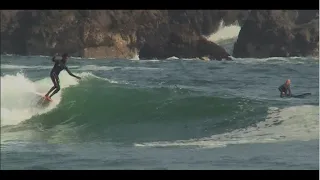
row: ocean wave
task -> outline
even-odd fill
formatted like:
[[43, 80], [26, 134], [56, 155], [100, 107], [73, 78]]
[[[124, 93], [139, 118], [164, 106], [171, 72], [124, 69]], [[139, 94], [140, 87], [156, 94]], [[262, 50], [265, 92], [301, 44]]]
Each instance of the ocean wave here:
[[[301, 100], [297, 99], [289, 100], [279, 98], [278, 94], [270, 95], [272, 88], [261, 91], [256, 85], [257, 81], [249, 72], [255, 72], [270, 73], [271, 68], [252, 68], [248, 65], [249, 70], [243, 68], [241, 73], [235, 72], [240, 79], [233, 77], [211, 80], [206, 80], [204, 70], [209, 66], [204, 63], [192, 62], [183, 62], [184, 66], [190, 63], [193, 70], [199, 65], [201, 69], [198, 73], [201, 78], [197, 79], [195, 83], [187, 83], [182, 79], [168, 83], [153, 83], [124, 82], [97, 76], [102, 74], [93, 70], [99, 66], [85, 65], [86, 69], [77, 74], [83, 78], [80, 82], [63, 71], [60, 75], [62, 90], [53, 97], [53, 103], [45, 107], [36, 107], [35, 103], [39, 98], [33, 92], [45, 93], [52, 85], [51, 78], [47, 77], [33, 82], [25, 75], [21, 73], [1, 76], [1, 128], [2, 142], [12, 139], [34, 139], [58, 142], [94, 141], [113, 142], [125, 142], [131, 145], [146, 147], [183, 146], [210, 147], [220, 147], [234, 144], [259, 143], [298, 140], [305, 140], [316, 138], [315, 133], [317, 129], [318, 105], [311, 105], [312, 97]], [[217, 71], [225, 70], [225, 65], [208, 65]], [[148, 68], [140, 71], [160, 70], [156, 68]], [[238, 87], [237, 89], [229, 88], [230, 83]], [[285, 72], [293, 72], [284, 67]], [[135, 70], [135, 66], [126, 70]], [[212, 83], [217, 86], [205, 86]], [[269, 79], [276, 82], [281, 80]], [[249, 85], [253, 80], [254, 86]], [[86, 72], [90, 68], [93, 72]], [[247, 83], [246, 87], [240, 88]], [[300, 104], [309, 104], [308, 106]]]
[[204, 138], [197, 139], [169, 141], [141, 143], [135, 143], [135, 146], [140, 147], [167, 147], [190, 146], [194, 146], [202, 148], [215, 148], [224, 147], [228, 145], [242, 144], [265, 143], [292, 141], [306, 141], [319, 139], [319, 123], [318, 119], [319, 115], [319, 106], [302, 105], [304, 106], [296, 106], [284, 108], [283, 109], [274, 107], [270, 107], [268, 111], [268, 115], [265, 120], [253, 125], [244, 128], [238, 129]]
[[[7, 89], [3, 91], [5, 99], [1, 102], [2, 108], [11, 109], [11, 113], [2, 113], [2, 126], [7, 125], [2, 128], [2, 133], [7, 134], [11, 132], [27, 131], [30, 128], [38, 132], [63, 132], [60, 136], [79, 139], [79, 138], [90, 139], [118, 138], [122, 136], [119, 132], [124, 132], [128, 133], [127, 126], [143, 126], [146, 124], [153, 124], [154, 128], [158, 128], [168, 126], [172, 123], [182, 124], [187, 123], [202, 123], [200, 131], [204, 130], [210, 132], [221, 133], [229, 129], [234, 129], [238, 127], [243, 127], [256, 122], [256, 119], [250, 117], [259, 117], [261, 113], [265, 111], [264, 105], [259, 102], [243, 98], [232, 97], [226, 98], [200, 94], [192, 88], [184, 87], [152, 87], [146, 88], [114, 83], [110, 80], [89, 74], [83, 73], [79, 75], [85, 80], [77, 81], [66, 74], [60, 75], [63, 80], [61, 92], [53, 97], [53, 101], [57, 103], [50, 108], [39, 109], [35, 111], [31, 111], [30, 102], [36, 98], [26, 94], [25, 91], [34, 92], [43, 92], [47, 91], [51, 84], [48, 78], [36, 82], [32, 82], [20, 74], [15, 76], [7, 76], [3, 77], [2, 82], [6, 84]], [[27, 88], [18, 91], [9, 83], [10, 79], [19, 80]], [[17, 96], [23, 99], [19, 107], [13, 99]], [[131, 132], [136, 136], [144, 136], [135, 131]], [[152, 131], [152, 129], [144, 129], [147, 131]], [[11, 91], [15, 92], [12, 94], [8, 93]], [[8, 104], [11, 100], [12, 104]]]
[[[61, 91], [56, 94], [53, 98], [53, 102], [48, 107], [44, 108], [35, 106], [39, 97], [34, 93], [39, 93], [44, 94], [51, 88], [52, 84], [50, 77], [45, 78], [34, 82], [29, 79], [22, 73], [18, 73], [14, 75], [6, 75], [1, 77], [1, 126], [8, 125], [15, 125], [36, 115], [42, 114], [50, 111], [57, 107], [61, 100], [62, 94], [61, 94], [66, 88], [80, 84], [76, 79], [70, 76], [65, 72], [61, 72], [60, 79], [64, 82], [61, 85]], [[100, 78], [89, 73], [84, 72], [77, 74], [85, 80], [93, 77]], [[107, 80], [112, 83], [118, 83], [104, 78], [99, 79]]]

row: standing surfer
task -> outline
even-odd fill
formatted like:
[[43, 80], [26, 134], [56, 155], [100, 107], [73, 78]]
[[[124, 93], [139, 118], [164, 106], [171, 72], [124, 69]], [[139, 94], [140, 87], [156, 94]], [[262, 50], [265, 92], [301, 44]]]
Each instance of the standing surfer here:
[[278, 90], [280, 91], [280, 96], [281, 98], [285, 96], [292, 96], [290, 87], [291, 83], [290, 79], [289, 78], [283, 85], [279, 86]]
[[[60, 86], [59, 75], [62, 70], [66, 70], [70, 76], [72, 76], [78, 79], [82, 79], [81, 78], [71, 73], [66, 64], [68, 57], [68, 53], [67, 55], [66, 53], [62, 55], [62, 59], [61, 60], [57, 60], [55, 55], [52, 59], [53, 62], [55, 63], [50, 73], [50, 76], [53, 83], [53, 86], [48, 92], [45, 96], [46, 99], [51, 100], [51, 97], [55, 94], [60, 91]], [[52, 92], [52, 93], [50, 96], [49, 94]]]

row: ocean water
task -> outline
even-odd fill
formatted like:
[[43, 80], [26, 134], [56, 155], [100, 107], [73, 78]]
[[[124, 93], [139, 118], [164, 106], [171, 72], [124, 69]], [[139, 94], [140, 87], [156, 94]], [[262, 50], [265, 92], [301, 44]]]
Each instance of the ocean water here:
[[[33, 92], [45, 93], [53, 85], [48, 75], [52, 66], [49, 57], [1, 56], [1, 169], [8, 169], [319, 169], [319, 63], [318, 59], [304, 58], [236, 59], [232, 62], [216, 61], [205, 62], [198, 60], [153, 60], [149, 61], [135, 60], [92, 60], [71, 58], [68, 64], [71, 71], [81, 76], [82, 80], [78, 81], [63, 71], [60, 76], [62, 90], [53, 97], [54, 102], [47, 106], [36, 106], [38, 98]], [[280, 98], [277, 87], [288, 78], [292, 79], [292, 90], [294, 94], [309, 92], [313, 94], [304, 98]]]
[[[61, 91], [53, 97], [53, 103], [42, 106], [36, 105], [39, 98], [34, 92], [45, 93], [53, 86], [48, 74], [53, 66], [49, 56], [22, 56], [8, 55], [1, 57], [1, 169], [183, 169], [319, 169], [319, 59], [298, 57], [257, 59], [251, 58], [228, 61], [211, 61], [207, 62], [194, 59], [178, 59], [174, 57], [167, 60], [110, 60], [71, 58], [67, 64], [72, 72], [82, 77], [80, 82], [63, 71], [60, 75]], [[231, 53], [240, 28], [235, 25], [227, 27], [221, 26], [219, 31], [208, 38], [225, 47]], [[289, 77], [292, 82], [292, 94], [312, 93], [304, 98], [280, 98], [277, 88]]]

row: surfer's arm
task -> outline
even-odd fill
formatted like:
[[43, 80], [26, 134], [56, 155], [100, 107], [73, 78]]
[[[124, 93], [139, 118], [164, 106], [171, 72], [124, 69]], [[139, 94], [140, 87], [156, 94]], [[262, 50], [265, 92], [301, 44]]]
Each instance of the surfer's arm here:
[[81, 78], [75, 75], [69, 70], [67, 66], [65, 66], [65, 70], [67, 71], [69, 75], [74, 77], [78, 79], [82, 79]]

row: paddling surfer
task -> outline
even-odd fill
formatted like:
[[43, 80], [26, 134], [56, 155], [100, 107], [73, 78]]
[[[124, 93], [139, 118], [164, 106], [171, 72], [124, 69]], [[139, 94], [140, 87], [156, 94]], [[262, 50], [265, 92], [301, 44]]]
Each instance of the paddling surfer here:
[[290, 84], [291, 86], [291, 80], [289, 79], [287, 80], [286, 81], [286, 82], [280, 86], [279, 86], [278, 90], [280, 91], [280, 96], [281, 98], [285, 96], [290, 96], [288, 97], [292, 96], [291, 91]]

